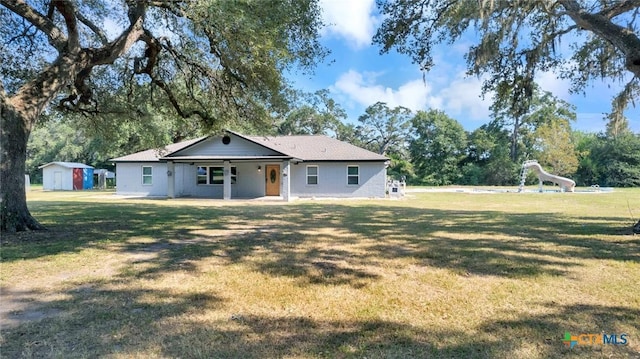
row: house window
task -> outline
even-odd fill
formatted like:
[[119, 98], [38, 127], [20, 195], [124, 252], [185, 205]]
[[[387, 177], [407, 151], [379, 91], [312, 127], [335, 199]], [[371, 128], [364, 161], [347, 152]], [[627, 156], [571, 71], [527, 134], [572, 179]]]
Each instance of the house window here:
[[307, 175], [307, 185], [317, 185], [318, 183], [318, 166], [308, 166], [306, 167]]
[[150, 166], [143, 166], [142, 169], [142, 184], [145, 185], [152, 185], [152, 167]]
[[207, 167], [197, 167], [197, 184], [199, 185], [208, 183], [207, 178]]
[[[224, 184], [224, 167], [212, 167], [199, 166], [197, 169], [197, 185], [220, 185]], [[235, 184], [237, 181], [237, 167], [231, 167], [231, 184]]]
[[237, 180], [237, 171], [236, 167], [231, 167], [230, 170], [231, 170], [231, 174], [230, 176], [231, 180], [231, 184], [236, 184]]
[[224, 167], [208, 167], [209, 172], [208, 183], [209, 184], [216, 184], [220, 185], [224, 183]]
[[347, 166], [347, 181], [348, 185], [358, 185], [359, 183], [359, 167], [357, 166]]

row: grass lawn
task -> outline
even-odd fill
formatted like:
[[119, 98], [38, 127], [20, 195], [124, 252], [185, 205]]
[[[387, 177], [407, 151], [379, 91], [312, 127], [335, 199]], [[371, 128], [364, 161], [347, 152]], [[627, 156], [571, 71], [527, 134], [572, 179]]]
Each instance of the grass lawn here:
[[[612, 358], [640, 357], [640, 236], [631, 236], [632, 215], [640, 216], [640, 189], [595, 194], [573, 193], [417, 193], [403, 200], [304, 200], [291, 203], [205, 200], [151, 200], [119, 199], [105, 192], [29, 192], [30, 210], [50, 231], [2, 236], [0, 358], [87, 357], [128, 358]], [[575, 335], [586, 333], [626, 334], [627, 345], [579, 345], [570, 350], [562, 342], [565, 332]]]

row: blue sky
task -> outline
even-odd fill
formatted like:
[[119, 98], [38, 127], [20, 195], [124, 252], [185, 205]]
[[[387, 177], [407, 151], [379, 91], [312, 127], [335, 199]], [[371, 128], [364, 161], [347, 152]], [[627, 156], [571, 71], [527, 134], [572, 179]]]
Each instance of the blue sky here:
[[[483, 100], [480, 92], [482, 81], [477, 78], [465, 76], [466, 66], [463, 56], [470, 43], [457, 43], [450, 46], [440, 46], [434, 54], [435, 66], [430, 72], [423, 74], [416, 65], [412, 64], [408, 56], [395, 53], [380, 55], [378, 46], [371, 45], [371, 39], [380, 21], [375, 5], [375, 0], [321, 0], [324, 21], [330, 25], [323, 31], [322, 43], [333, 52], [323, 64], [318, 65], [313, 75], [291, 75], [297, 88], [307, 91], [329, 89], [333, 98], [348, 112], [348, 122], [355, 122], [368, 106], [378, 101], [386, 102], [391, 107], [404, 106], [414, 110], [426, 110], [432, 108], [442, 110], [462, 124], [466, 130], [473, 130], [489, 121], [490, 94]], [[586, 90], [586, 95], [569, 93], [569, 81], [558, 79], [553, 73], [544, 73], [537, 76], [537, 82], [543, 90], [552, 92], [555, 96], [575, 105], [578, 119], [573, 125], [574, 129], [600, 133], [606, 128], [603, 113], [610, 111], [611, 100], [622, 85], [615, 83], [595, 83]], [[640, 132], [640, 107], [632, 108], [625, 113], [634, 132]]]

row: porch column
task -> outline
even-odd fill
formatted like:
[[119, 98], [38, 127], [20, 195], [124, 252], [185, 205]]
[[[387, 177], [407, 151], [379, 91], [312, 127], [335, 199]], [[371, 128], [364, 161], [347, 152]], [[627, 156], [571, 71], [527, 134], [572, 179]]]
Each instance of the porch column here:
[[230, 162], [228, 161], [224, 161], [224, 167], [223, 174], [224, 178], [223, 183], [223, 200], [227, 200], [231, 199], [231, 169]]
[[167, 197], [170, 198], [175, 198], [175, 166], [173, 161], [169, 161], [168, 163], [167, 161], [167, 185], [168, 183], [167, 192]]
[[291, 168], [289, 159], [285, 161], [283, 161], [282, 178], [282, 196], [284, 200], [285, 201], [289, 202], [291, 200], [290, 197], [290, 172]]

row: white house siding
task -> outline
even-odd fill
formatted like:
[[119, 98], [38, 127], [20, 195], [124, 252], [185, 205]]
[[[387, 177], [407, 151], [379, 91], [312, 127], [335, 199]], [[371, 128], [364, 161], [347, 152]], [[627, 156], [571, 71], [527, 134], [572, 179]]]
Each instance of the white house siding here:
[[[213, 198], [222, 198], [223, 194], [223, 185], [197, 185], [197, 168], [200, 166], [218, 166], [222, 167], [223, 163], [196, 163], [193, 165], [182, 163], [175, 164], [176, 172], [175, 184], [176, 192], [176, 197], [190, 197]], [[233, 194], [233, 186], [232, 188], [232, 196]]]
[[[153, 162], [148, 163], [136, 162], [129, 163], [125, 162], [120, 162], [116, 164], [116, 193], [120, 195], [160, 196], [166, 196], [168, 187], [167, 178], [167, 163]], [[142, 167], [148, 166], [152, 167], [152, 185], [143, 185], [142, 180]]]
[[222, 141], [222, 137], [213, 137], [203, 141], [190, 147], [172, 154], [178, 156], [265, 156], [280, 155], [280, 154], [272, 150], [266, 148], [262, 146], [230, 134], [230, 143], [225, 145]]
[[[384, 162], [302, 162], [300, 163], [291, 165], [291, 195], [295, 197], [342, 197], [385, 198], [386, 173]], [[347, 185], [347, 166], [359, 166], [359, 185]], [[308, 185], [306, 171], [307, 166], [318, 166], [318, 185]]]
[[[384, 162], [303, 162], [290, 165], [291, 197], [340, 197], [385, 198], [386, 173]], [[124, 195], [157, 196], [167, 196], [168, 185], [167, 168], [166, 163], [122, 163], [117, 163], [116, 171], [117, 175], [117, 194]], [[185, 163], [176, 163], [173, 175], [175, 183], [175, 197], [215, 198], [223, 199], [223, 185], [197, 185], [197, 166], [223, 166], [223, 163], [196, 163], [192, 165]], [[229, 164], [237, 168], [237, 182], [231, 186], [231, 198], [253, 198], [265, 196], [265, 165], [270, 164], [279, 164], [282, 170], [284, 164], [280, 162], [245, 162]], [[354, 185], [347, 184], [347, 166], [359, 166], [359, 185]], [[310, 165], [318, 167], [318, 185], [307, 185], [306, 167]], [[142, 166], [152, 166], [152, 185], [142, 185], [142, 170]], [[62, 178], [73, 178], [70, 172]], [[71, 179], [68, 186], [72, 187]]]
[[[43, 190], [73, 190], [73, 169], [62, 166], [56, 164], [52, 164], [43, 168]], [[60, 182], [56, 188], [55, 180], [55, 172], [60, 172]]]
[[[248, 162], [246, 163], [239, 163], [237, 164], [231, 163], [231, 166], [237, 166], [237, 173], [238, 173], [236, 186], [237, 192], [236, 197], [243, 198], [255, 198], [265, 196], [265, 163], [258, 163]], [[258, 171], [258, 166], [260, 166], [260, 171]]]
[[[197, 184], [197, 167], [201, 166], [212, 167], [224, 167], [223, 163], [196, 163], [193, 165], [180, 163], [175, 165], [176, 178], [175, 179], [176, 197], [223, 198], [223, 185], [201, 185]], [[231, 185], [231, 194], [232, 198], [254, 198], [264, 196], [265, 191], [264, 178], [264, 164], [249, 162], [243, 163], [230, 163], [230, 167], [236, 167], [236, 183]], [[258, 173], [258, 166], [261, 166], [261, 171]]]

